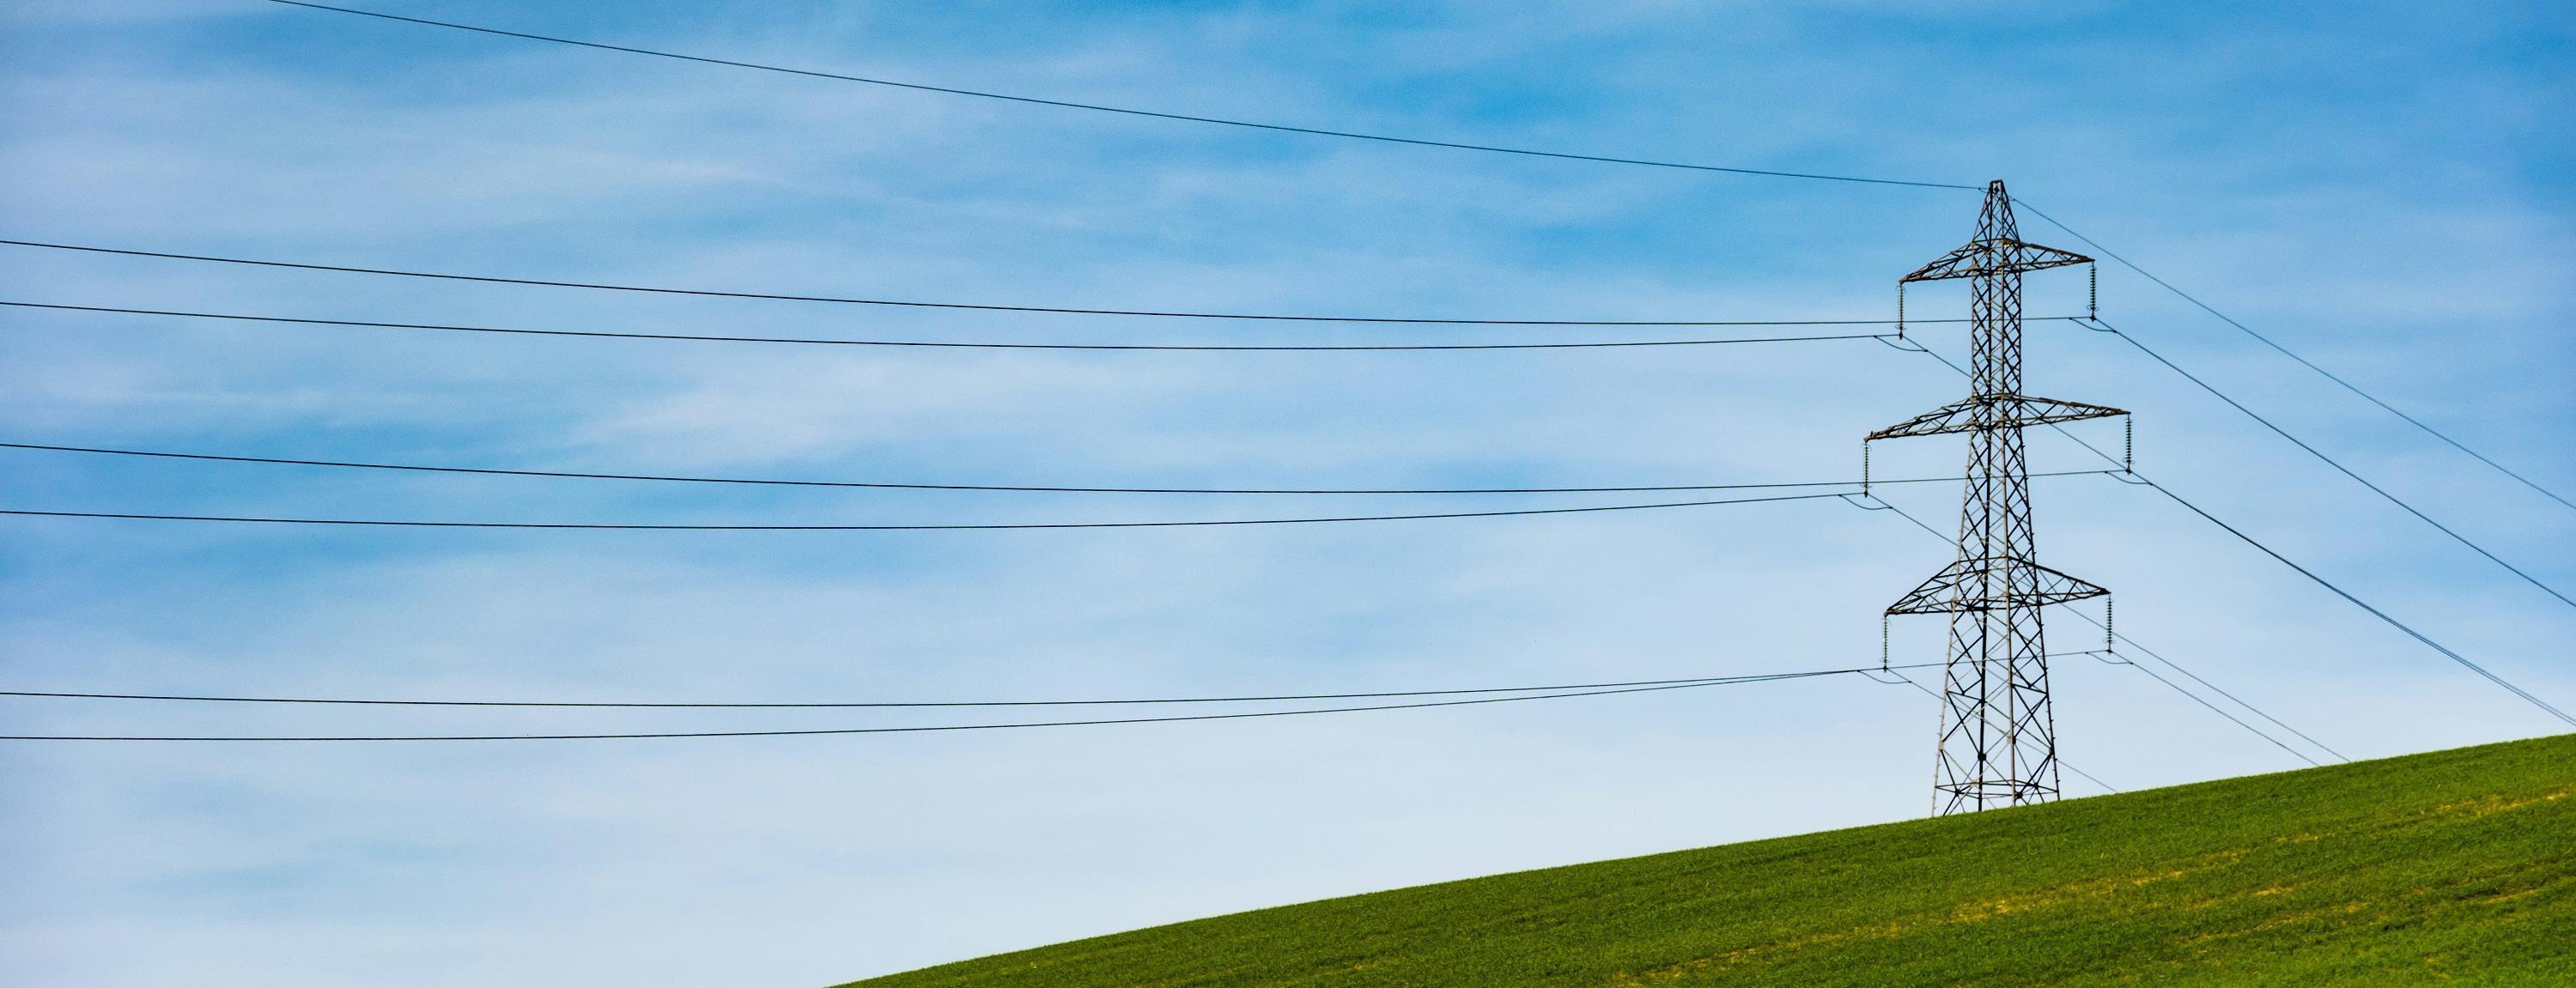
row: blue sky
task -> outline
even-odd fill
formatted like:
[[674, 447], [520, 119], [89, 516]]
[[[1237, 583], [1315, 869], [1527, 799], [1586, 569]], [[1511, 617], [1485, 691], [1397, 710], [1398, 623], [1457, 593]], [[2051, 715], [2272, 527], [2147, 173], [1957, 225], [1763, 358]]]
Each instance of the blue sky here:
[[[1934, 708], [1921, 694], [1849, 678], [1479, 708], [1232, 723], [892, 737], [404, 747], [2, 746], [0, 961], [24, 984], [815, 984], [1192, 916], [1442, 879], [1910, 817], [1925, 810]], [[577, 280], [1000, 303], [1514, 318], [1885, 318], [1896, 278], [1970, 234], [1976, 196], [1403, 148], [1028, 107], [477, 37], [241, 1], [13, 4], [4, 33], [9, 238]], [[2558, 492], [2572, 491], [2570, 29], [2550, 4], [2340, 5], [2331, 14], [2216, 4], [1755, 5], [623, 4], [589, 7], [385, 0], [390, 12], [970, 88], [1438, 139], [1969, 184], [1993, 177], [2108, 246]], [[1263, 529], [911, 534], [378, 532], [34, 519], [0, 521], [0, 671], [11, 688], [442, 697], [946, 699], [1468, 686], [1830, 668], [1875, 660], [1879, 609], [1946, 561], [1948, 548], [1886, 514], [1807, 502], [1603, 515]], [[1002, 483], [1217, 486], [1587, 485], [1844, 479], [1862, 434], [1957, 396], [1961, 384], [1928, 360], [1863, 341], [1621, 351], [1353, 355], [850, 351], [243, 325], [16, 310], [0, 315], [7, 441], [530, 468]], [[2556, 723], [2146, 491], [2079, 476], [2037, 482], [2047, 561], [2118, 591], [2121, 630], [2355, 758], [2551, 733]], [[2030, 391], [2135, 409], [2141, 470], [2561, 707], [2576, 703], [2575, 615], [2105, 336], [2046, 322], [2030, 328]], [[1631, 338], [1640, 331], [1241, 326], [657, 298], [231, 268], [4, 248], [9, 300], [551, 328], [1073, 342], [1340, 342]], [[24, 508], [526, 520], [945, 522], [1250, 517], [1427, 502], [710, 490], [595, 482], [390, 476], [4, 451], [0, 502]], [[2119, 268], [2104, 268], [2102, 315], [2553, 586], [2576, 585], [2576, 518]], [[2130, 669], [2075, 657], [2056, 668], [2062, 752], [2104, 782], [2131, 789], [2303, 764]], [[178, 709], [19, 699], [0, 707], [14, 733], [530, 730], [929, 723], [957, 715], [564, 715]], [[1955, 473], [1956, 442], [1882, 448], [1880, 476]], [[2080, 311], [2080, 271], [2033, 277], [2032, 313]], [[1956, 492], [1927, 484], [1889, 498], [1946, 528]], [[1938, 658], [1936, 623], [1897, 627], [1898, 660]], [[1958, 315], [1955, 288], [1913, 293], [1914, 316]], [[2040, 435], [2037, 468], [2081, 467], [2082, 451]], [[1600, 502], [1500, 497], [1435, 502], [1469, 509]], [[2090, 625], [2058, 620], [2057, 647], [2090, 647]], [[2027, 215], [2030, 239], [2082, 249]], [[1957, 328], [1918, 331], [1955, 355]]]

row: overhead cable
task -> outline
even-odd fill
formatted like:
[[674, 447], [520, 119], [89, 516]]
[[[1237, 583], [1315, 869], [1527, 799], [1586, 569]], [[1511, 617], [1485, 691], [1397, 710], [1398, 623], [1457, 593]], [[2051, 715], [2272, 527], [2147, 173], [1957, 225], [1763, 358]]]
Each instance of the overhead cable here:
[[[2106, 628], [2106, 632], [2120, 644], [2189, 678], [2194, 682], [2301, 739], [2339, 761], [2350, 762], [2351, 758], [2229, 691], [2216, 685], [2187, 668], [2137, 642], [2125, 633]], [[2077, 609], [2071, 613], [2090, 623], [2103, 627], [2103, 622]]]
[[[1686, 491], [1858, 487], [1858, 481], [1833, 481], [1570, 487], [1406, 488], [1221, 488], [1062, 486], [800, 480], [509, 469], [228, 455], [26, 443], [0, 442], [0, 448], [217, 462], [474, 475], [800, 487], [950, 491], [1219, 495], [1472, 495], [1677, 492]], [[1872, 479], [1871, 484], [1907, 484], [1961, 481], [1963, 477]], [[2101, 471], [2085, 470], [2033, 473], [2034, 477], [2085, 475]]]
[[[1359, 692], [1145, 698], [949, 701], [719, 702], [689, 701], [553, 701], [286, 697], [268, 696], [0, 690], [0, 697], [253, 704], [484, 708], [611, 709], [891, 709], [1167, 705], [1187, 705], [1396, 698], [1512, 693], [1584, 691], [1649, 686], [1711, 684], [1738, 679], [1727, 675], [1662, 679], [1509, 687]], [[1932, 663], [1890, 668], [1918, 668]]]
[[352, 527], [542, 530], [697, 531], [776, 531], [780, 532], [1034, 530], [1160, 528], [1310, 524], [1578, 514], [1806, 500], [1841, 497], [1840, 493], [1810, 493], [1748, 498], [1536, 509], [1324, 517], [1112, 522], [950, 524], [747, 524], [561, 523], [355, 519], [0, 509], [0, 515], [118, 520], [144, 520]]
[[[1281, 125], [994, 93], [707, 57], [507, 30], [293, 0], [271, 0], [286, 5], [432, 27], [647, 56], [922, 91], [1171, 120], [1370, 141], [1584, 161], [1755, 175], [1903, 186], [1974, 190], [1982, 187], [1972, 184], [1914, 181], [1785, 171], [1543, 151]], [[2318, 365], [2061, 222], [2025, 200], [2016, 198], [2015, 203], [2127, 268], [2369, 402], [2525, 486], [2573, 510], [2576, 502], [2544, 487]]]
[[2132, 271], [2361, 398], [2519, 483], [2571, 509], [2576, 509], [2576, 503], [2475, 450], [2317, 364], [2204, 302], [2016, 197], [2017, 204]]
[[[2313, 766], [2318, 764], [2314, 759], [2260, 729], [2173, 682], [2140, 665], [2138, 670], [2178, 693], [2227, 719], [2267, 742], [2286, 751]], [[2158, 661], [2163, 662], [2265, 719], [2301, 737], [2338, 758], [2342, 756], [2299, 731], [2249, 703], [2212, 685], [2197, 675], [2153, 653], [2147, 653]], [[1948, 543], [1949, 538], [1895, 504], [1874, 498], [1879, 501], [1879, 506], [1894, 513], [1935, 538]], [[2126, 636], [2113, 633], [2118, 640], [2134, 645]], [[2098, 625], [2090, 616], [2074, 611], [2080, 616]]]
[[[251, 315], [7, 301], [0, 301], [0, 306], [61, 311], [177, 317], [283, 324], [403, 329], [545, 337], [907, 348], [1078, 351], [1290, 352], [1481, 351], [1602, 349], [1800, 342], [1898, 338], [1894, 332], [1691, 339], [1514, 343], [1301, 345], [1182, 344], [1117, 344], [894, 340], [661, 333], [594, 330], [563, 330]], [[1770, 320], [1697, 324], [1704, 326], [1829, 326], [1896, 325], [1895, 320]], [[1961, 320], [1912, 320], [1917, 323]]]
[[[2125, 469], [2100, 471], [2105, 475], [2120, 478], [2134, 478], [2134, 482], [2153, 488], [2217, 526], [2376, 617], [2556, 717], [2576, 726], [2576, 721], [2560, 710], [2346, 591], [2159, 485], [2145, 475]], [[2122, 462], [2070, 433], [2061, 425], [2052, 423], [2051, 427], [2108, 462], [2118, 464]], [[1917, 347], [1921, 352], [1965, 375], [1965, 370], [1933, 350]]]
[[[112, 255], [338, 273], [359, 274], [464, 282], [682, 296], [948, 310], [1269, 322], [1370, 324], [1568, 327], [1700, 327], [1758, 325], [1747, 321], [1564, 319], [1509, 319], [1302, 315], [1066, 307], [903, 300], [614, 284], [485, 275], [474, 275], [270, 260], [79, 245], [1, 238], [0, 245]], [[1873, 319], [1863, 324], [1884, 324]]]
[[2209, 710], [2261, 737], [2313, 767], [2323, 767], [2321, 763], [2314, 758], [2281, 741], [2215, 704], [2166, 678], [2149, 667], [2130, 663], [2137, 670]]
[[2364, 601], [2304, 567], [2162, 486], [2142, 476], [2146, 485], [2321, 586], [2411, 637], [2571, 726], [2576, 726], [2576, 718]]
[[1451, 707], [1700, 688], [1715, 686], [1860, 674], [1876, 667], [1868, 667], [1725, 677], [1670, 684], [1390, 704], [1163, 716], [1004, 723], [770, 730], [420, 735], [0, 735], [0, 740], [33, 741], [222, 742], [406, 742], [687, 739], [927, 733], [1253, 719], [1373, 711]]
[[1760, 176], [1882, 185], [1975, 190], [1982, 186], [1700, 164], [1495, 146], [1276, 124], [996, 93], [693, 55], [478, 26], [292, 0], [272, 0], [289, 6], [476, 33], [713, 65], [920, 91], [1166, 120], [1365, 141], [1544, 158]]
[[2130, 335], [2096, 318], [2093, 323], [2227, 404], [2374, 493], [2499, 566], [2571, 607], [2576, 607], [2576, 601], [2461, 534], [2427, 515], [2419, 509], [2357, 473], [2177, 364]]
[[[285, 5], [433, 27], [647, 56], [922, 91], [1117, 114], [1379, 142], [1584, 161], [1755, 175], [1889, 185], [1974, 190], [1980, 185], [1887, 179], [1699, 164], [1534, 150], [1282, 125], [1012, 95], [784, 67], [528, 33], [293, 0], [271, 0]], [[2508, 468], [2230, 317], [2024, 201], [2015, 199], [2024, 208], [2124, 266], [2424, 432], [2568, 508], [2576, 508], [2576, 503]]]

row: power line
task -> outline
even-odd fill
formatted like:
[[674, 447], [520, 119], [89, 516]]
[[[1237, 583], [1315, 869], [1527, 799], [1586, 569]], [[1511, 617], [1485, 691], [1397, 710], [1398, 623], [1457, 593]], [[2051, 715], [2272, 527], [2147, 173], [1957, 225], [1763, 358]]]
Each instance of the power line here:
[[350, 735], [254, 736], [232, 735], [0, 735], [0, 740], [35, 741], [258, 742], [332, 742], [606, 740], [814, 736], [921, 733], [1229, 720], [1372, 711], [1467, 706], [1538, 700], [1649, 692], [1866, 673], [1867, 667], [1729, 677], [1675, 684], [1435, 701], [1290, 710], [987, 724], [770, 730], [458, 735]]
[[[2313, 766], [2318, 764], [2315, 760], [2300, 752], [2260, 729], [2225, 711], [2177, 684], [2165, 679], [2142, 666], [2136, 666], [2139, 671], [2148, 675], [2160, 683], [2218, 714], [2275, 746], [2281, 748]], [[1948, 543], [1949, 538], [1895, 504], [1874, 498], [1879, 501], [1880, 506], [1893, 512], [1933, 537]], [[2258, 708], [2222, 690], [2217, 691], [2246, 709], [2303, 738], [2308, 736]], [[2159, 661], [2163, 662], [2206, 686], [2210, 685], [2200, 677], [2161, 657], [2148, 653]], [[2310, 738], [2310, 742], [2332, 754], [2332, 749], [2326, 747]], [[2135, 644], [2124, 636], [2119, 636], [2114, 633], [2119, 640]], [[2090, 616], [2075, 612], [2090, 622]], [[2218, 689], [2214, 686], [2210, 686], [2214, 690]], [[2337, 758], [2343, 757], [2336, 753]], [[1923, 688], [1917, 683], [1917, 688]]]
[[2576, 607], [2576, 601], [2508, 562], [2350, 469], [2175, 363], [2131, 336], [2096, 318], [2093, 323], [2201, 388], [2321, 461], [2432, 527], [2571, 607]]
[[[411, 24], [624, 53], [922, 91], [1171, 120], [1381, 142], [1573, 160], [1743, 174], [1890, 185], [1974, 190], [1974, 185], [1793, 172], [1542, 151], [1300, 127], [1010, 95], [699, 56], [491, 28], [292, 0], [271, 0], [286, 5]], [[2576, 503], [2517, 473], [2228, 316], [2017, 197], [2024, 208], [2138, 274], [2415, 427], [2566, 507], [2576, 508]]]
[[1728, 499], [1537, 509], [1355, 516], [1120, 522], [883, 525], [877, 524], [710, 524], [558, 523], [305, 518], [0, 509], [0, 515], [94, 519], [210, 522], [323, 526], [461, 529], [669, 531], [917, 531], [1103, 529], [1309, 524], [1575, 514], [1807, 500], [1840, 497], [1838, 492]]
[[[2139, 645], [2126, 636], [2112, 631], [2107, 624], [2077, 610], [2076, 615], [2100, 627], [2119, 641], [2127, 643], [2234, 702], [2238, 705], [2344, 761], [2349, 759], [2256, 706], [2218, 687], [2187, 669]], [[2318, 764], [2312, 758], [2184, 688], [2140, 665], [2139, 671], [2274, 745], [2313, 765]], [[2134, 475], [2129, 463], [2122, 459], [2112, 457], [2067, 429], [2062, 423], [2047, 423], [2050, 428], [2118, 469], [2102, 471], [2084, 471], [2090, 473]], [[1892, 503], [1873, 498], [1885, 509], [1891, 510], [1929, 535], [1946, 543], [1950, 538]], [[1968, 372], [1939, 353], [1918, 344], [1915, 349], [1965, 377]]]
[[[2349, 758], [2260, 708], [2209, 682], [2195, 673], [2136, 642], [2128, 636], [2114, 631], [2104, 622], [2094, 620], [2087, 614], [2077, 611], [2078, 616], [2105, 629], [2111, 636], [2190, 678], [2253, 713], [2295, 735], [2342, 761], [2349, 762]], [[2112, 457], [2058, 423], [2048, 423], [2051, 429], [2109, 464], [2119, 467], [2119, 474], [2134, 476], [2134, 472], [2129, 463], [2122, 459]], [[1881, 500], [1881, 504], [1932, 536], [1947, 541], [1947, 537], [1894, 504]], [[1916, 349], [1965, 377], [1966, 371], [1937, 352], [1918, 344]], [[2238, 723], [2276, 746], [2282, 743], [2264, 732], [2238, 721]], [[2206, 706], [2207, 702], [2158, 676], [2154, 677]], [[2148, 672], [2141, 666], [2140, 671]]]
[[[639, 702], [601, 701], [442, 700], [115, 693], [11, 690], [0, 691], [0, 697], [257, 704], [488, 708], [659, 709], [886, 709], [1168, 705], [1367, 699], [1509, 693], [1582, 691], [1650, 686], [1712, 684], [1739, 678], [1719, 676], [1513, 687], [1331, 693], [1208, 696], [1171, 698], [972, 701], [852, 702]], [[1916, 664], [1890, 668], [1917, 668], [1935, 664]]]
[[[1873, 333], [1668, 340], [1517, 343], [1317, 345], [1080, 344], [922, 341], [533, 329], [464, 325], [285, 317], [8, 301], [0, 301], [0, 306], [61, 311], [191, 318], [285, 324], [422, 330], [546, 337], [915, 348], [1092, 351], [1272, 352], [1473, 351], [1587, 349], [1723, 345], [1897, 338], [1894, 333]], [[1746, 320], [1692, 324], [1702, 326], [1832, 326], [1897, 325], [1895, 320]], [[1959, 320], [1910, 320], [1914, 323], [1954, 322]], [[2072, 320], [2077, 317], [2040, 317]]]
[[2233, 714], [2171, 681], [2147, 667], [2130, 663], [2137, 670], [2196, 703], [2254, 733], [2313, 767], [2322, 767], [2320, 762], [2258, 729]]
[[2463, 656], [2330, 582], [2160, 485], [2141, 475], [2139, 480], [2184, 507], [2372, 615], [2569, 725], [2576, 726], [2576, 718]]
[[2222, 312], [2062, 223], [2035, 207], [2023, 204], [2029, 211], [2143, 277], [2258, 341], [2433, 437], [2529, 488], [2571, 509], [2576, 509], [2576, 503], [2546, 488], [2399, 409]]
[[[798, 480], [507, 469], [226, 455], [24, 443], [0, 442], [0, 448], [217, 462], [496, 476], [800, 487], [997, 492], [1234, 495], [1470, 495], [1666, 492], [1859, 486], [1855, 481], [1836, 481], [1573, 487], [1479, 488], [1207, 488], [1004, 485]], [[1961, 477], [1873, 479], [1871, 484], [1908, 484], [1959, 481]], [[2035, 477], [2087, 475], [2101, 471], [2084, 470], [2035, 473]]]
[[1246, 121], [987, 92], [700, 56], [447, 22], [292, 0], [272, 0], [290, 6], [468, 32], [699, 63], [904, 89], [1150, 118], [1385, 143], [1557, 159], [1773, 177], [1807, 179], [1881, 185], [1973, 190], [1978, 186], [1686, 163], [1472, 144]]
[[[1542, 151], [1300, 127], [1019, 96], [775, 66], [498, 29], [291, 0], [271, 0], [285, 5], [446, 29], [702, 63], [915, 90], [1144, 117], [1381, 142], [1573, 160], [1743, 174], [1890, 185], [1975, 190], [1975, 185], [1793, 172]], [[2023, 208], [2168, 291], [2431, 436], [2566, 507], [2576, 510], [2576, 502], [2544, 487], [2401, 410], [2193, 296], [2017, 197]]]
[[336, 273], [360, 274], [479, 283], [684, 296], [946, 310], [1271, 322], [1372, 324], [1583, 327], [1697, 327], [1759, 325], [1748, 321], [1669, 320], [1583, 320], [1440, 318], [1266, 314], [1064, 307], [902, 300], [612, 284], [484, 275], [473, 275], [229, 257], [3, 239], [1, 245], [113, 255]]
[[[1542, 151], [1309, 128], [1116, 107], [960, 89], [690, 55], [498, 29], [291, 0], [271, 0], [286, 5], [406, 23], [610, 51], [899, 88], [1155, 118], [1391, 143], [1586, 161], [1756, 175], [1933, 188], [1976, 189], [1973, 185], [1792, 172]], [[2127, 268], [2378, 407], [2525, 486], [2573, 510], [2576, 504], [2357, 386], [2191, 295], [2018, 197], [2024, 208]]]
[[[2564, 712], [2487, 670], [2346, 591], [2152, 481], [2146, 476], [2129, 469], [2101, 472], [2136, 478], [2136, 482], [2149, 486], [2297, 572], [2421, 642], [2558, 718], [2576, 726], [2576, 721]], [[2106, 461], [2116, 464], [2121, 463], [2057, 424], [2050, 427]], [[1917, 350], [1957, 371], [1962, 370], [1939, 353], [1918, 346]], [[1915, 524], [1930, 530], [1918, 520]]]
[[2142, 645], [2127, 635], [2110, 629], [2101, 622], [2080, 611], [2074, 611], [2075, 615], [2098, 626], [2105, 626], [2106, 632], [2120, 643], [2189, 678], [2200, 685], [2296, 736], [2340, 761], [2351, 762], [2349, 757], [2260, 708], [2207, 680], [2191, 670]]

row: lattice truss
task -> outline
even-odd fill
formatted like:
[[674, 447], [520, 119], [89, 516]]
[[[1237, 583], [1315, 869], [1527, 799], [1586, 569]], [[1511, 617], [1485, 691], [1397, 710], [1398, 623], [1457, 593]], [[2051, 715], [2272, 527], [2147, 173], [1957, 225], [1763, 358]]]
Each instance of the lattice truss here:
[[2042, 613], [2045, 606], [2107, 595], [2107, 589], [2037, 563], [2023, 430], [2030, 426], [2128, 414], [2118, 408], [2023, 395], [2021, 277], [2025, 272], [2092, 262], [2087, 256], [2021, 241], [2003, 182], [1990, 182], [1974, 239], [1901, 279], [1901, 283], [1969, 278], [1971, 292], [1971, 396], [1871, 434], [1869, 440], [1964, 432], [1970, 443], [1956, 560], [1886, 610], [1887, 614], [1950, 614], [1935, 780], [1934, 813], [1938, 815], [2052, 800], [2060, 790]]

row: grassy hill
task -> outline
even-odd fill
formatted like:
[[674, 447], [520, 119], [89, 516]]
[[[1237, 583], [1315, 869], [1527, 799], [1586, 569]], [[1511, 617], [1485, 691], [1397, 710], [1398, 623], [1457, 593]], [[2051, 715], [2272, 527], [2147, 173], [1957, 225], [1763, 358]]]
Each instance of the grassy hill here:
[[871, 988], [1164, 986], [1847, 985], [2576, 985], [2576, 757], [2576, 734], [1945, 819], [1915, 821], [1461, 881], [1223, 916], [958, 963], [857, 983]]

